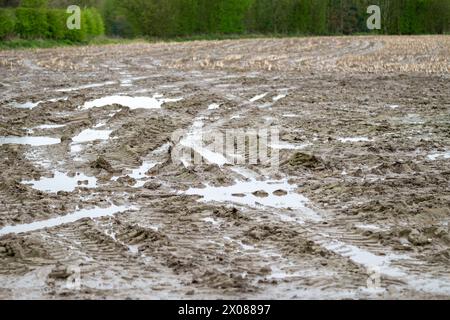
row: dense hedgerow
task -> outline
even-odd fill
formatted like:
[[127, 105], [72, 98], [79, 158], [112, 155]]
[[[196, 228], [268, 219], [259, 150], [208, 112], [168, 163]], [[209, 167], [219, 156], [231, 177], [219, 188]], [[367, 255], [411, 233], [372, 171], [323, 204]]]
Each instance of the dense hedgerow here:
[[52, 39], [59, 40], [64, 39], [66, 34], [66, 28], [67, 30], [66, 23], [67, 15], [64, 11], [60, 10], [47, 10], [47, 15], [48, 31], [48, 37]]
[[[81, 14], [81, 28], [79, 29], [75, 29], [71, 30], [66, 27], [68, 26], [65, 26], [65, 39], [76, 42], [82, 42], [87, 40], [90, 36], [88, 33], [88, 25], [91, 24], [86, 21], [90, 18], [86, 14], [85, 10], [83, 10]], [[66, 13], [65, 14], [66, 19], [71, 15]], [[65, 23], [66, 25], [66, 20]]]
[[21, 0], [20, 2], [20, 6], [26, 8], [46, 8], [48, 4], [48, 0]]
[[[394, 34], [440, 34], [450, 32], [450, 0], [283, 0], [125, 0], [101, 0], [108, 33], [121, 36], [138, 35], [161, 37], [225, 34], [240, 34], [244, 33], [265, 34], [322, 35], [371, 33]], [[367, 20], [371, 14], [366, 13], [370, 5], [379, 5], [382, 16], [381, 30], [372, 31], [367, 28]]]
[[16, 34], [23, 38], [27, 39], [38, 38], [44, 38], [48, 37], [49, 33], [49, 26], [47, 20], [47, 11], [43, 9], [23, 8], [19, 8], [14, 11], [17, 19], [15, 29]]
[[62, 9], [49, 9], [38, 7], [45, 3], [38, 0], [31, 8], [33, 1], [30, 1], [30, 7], [21, 7], [14, 9], [0, 9], [0, 40], [9, 36], [14, 36], [26, 39], [44, 39], [67, 40], [75, 42], [82, 42], [104, 34], [105, 29], [101, 14], [95, 9], [86, 9], [81, 11], [81, 29], [70, 30], [67, 26], [67, 20], [71, 14]]
[[82, 19], [84, 19], [84, 22], [86, 26], [86, 34], [93, 34], [95, 31], [96, 26], [95, 25], [93, 18], [92, 11], [89, 9], [87, 9], [83, 11]]
[[100, 14], [97, 10], [92, 8], [93, 9], [87, 9], [83, 11], [86, 25], [87, 29], [87, 34], [91, 36], [99, 36], [104, 34], [104, 26], [102, 18]]
[[91, 34], [94, 36], [101, 36], [105, 34], [105, 27], [102, 16], [99, 11], [95, 9], [91, 9], [95, 26], [96, 26], [95, 33]]
[[14, 30], [16, 21], [15, 15], [13, 10], [7, 9], [0, 9], [0, 39], [6, 38], [7, 36], [12, 35], [14, 34]]

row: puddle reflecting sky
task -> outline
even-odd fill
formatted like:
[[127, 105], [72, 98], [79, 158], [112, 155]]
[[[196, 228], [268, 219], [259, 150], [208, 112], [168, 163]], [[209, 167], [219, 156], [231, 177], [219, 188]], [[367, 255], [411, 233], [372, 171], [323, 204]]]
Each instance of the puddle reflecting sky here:
[[208, 186], [205, 188], [191, 188], [184, 193], [190, 195], [197, 195], [203, 197], [202, 201], [208, 202], [212, 201], [221, 202], [228, 202], [257, 207], [263, 206], [272, 208], [297, 209], [301, 210], [303, 215], [311, 219], [316, 220], [320, 219], [320, 216], [312, 210], [306, 207], [308, 199], [299, 194], [294, 191], [295, 187], [289, 184], [287, 180], [275, 181], [263, 181], [252, 180], [248, 181], [237, 181], [233, 186], [219, 187]]
[[[49, 178], [48, 177], [44, 177], [39, 180], [35, 181], [22, 181], [22, 183], [27, 184], [31, 184], [33, 188], [45, 192], [49, 192], [56, 193], [60, 191], [72, 192], [78, 187], [96, 188], [97, 184], [97, 179], [94, 177], [89, 177], [83, 174], [79, 174], [71, 177], [64, 173], [56, 171], [53, 177]], [[87, 184], [83, 183], [87, 180]], [[80, 185], [79, 182], [84, 182]]]
[[131, 207], [123, 206], [117, 206], [113, 205], [113, 206], [106, 208], [83, 209], [68, 215], [50, 219], [31, 223], [11, 226], [7, 226], [0, 229], [0, 236], [1, 236], [13, 233], [16, 234], [34, 231], [58, 226], [70, 223], [72, 223], [85, 218], [89, 218], [93, 219], [103, 217], [110, 216], [135, 208]]
[[269, 93], [265, 93], [258, 95], [250, 99], [250, 102], [255, 102], [267, 96], [268, 94]]
[[24, 109], [32, 109], [38, 106], [43, 101], [39, 101], [37, 102], [33, 102], [17, 103], [13, 103], [11, 106], [15, 108]]
[[338, 141], [345, 143], [360, 142], [371, 142], [374, 140], [367, 138], [369, 137], [347, 137], [345, 138], [338, 138]]
[[41, 146], [58, 144], [62, 141], [58, 138], [44, 137], [31, 136], [19, 137], [10, 136], [8, 137], [0, 137], [0, 145], [7, 144], [18, 144], [22, 145]]
[[112, 96], [109, 96], [86, 102], [82, 107], [82, 109], [89, 109], [97, 107], [102, 107], [110, 105], [117, 104], [132, 109], [159, 109], [164, 103], [169, 102], [176, 102], [182, 100], [182, 98], [170, 99], [164, 98], [160, 95], [155, 95], [152, 97], [135, 97], [127, 96], [116, 95]]
[[427, 159], [432, 161], [446, 159], [450, 159], [450, 151], [445, 151], [447, 152], [440, 152], [431, 154], [427, 156]]
[[66, 88], [58, 89], [55, 91], [60, 92], [68, 92], [77, 91], [85, 89], [101, 87], [116, 84], [116, 82], [114, 81], [106, 81], [108, 82], [89, 84], [76, 87]]
[[78, 143], [91, 142], [97, 140], [108, 140], [112, 132], [112, 130], [103, 130], [85, 129], [72, 139], [73, 143]]

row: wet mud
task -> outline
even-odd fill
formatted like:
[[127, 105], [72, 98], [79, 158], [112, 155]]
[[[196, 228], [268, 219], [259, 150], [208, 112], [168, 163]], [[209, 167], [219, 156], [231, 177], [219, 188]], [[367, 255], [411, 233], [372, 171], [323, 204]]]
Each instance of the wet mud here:
[[[235, 40], [231, 41], [97, 46], [0, 52], [0, 298], [93, 299], [200, 299], [213, 298], [236, 299], [371, 299], [450, 298], [450, 77], [450, 36], [421, 37], [360, 37]], [[199, 143], [229, 130], [279, 129], [279, 140], [268, 146], [271, 154], [279, 155], [277, 169], [261, 163], [237, 163]], [[186, 154], [202, 161], [193, 164], [186, 160]], [[186, 151], [179, 158], [177, 150]]]

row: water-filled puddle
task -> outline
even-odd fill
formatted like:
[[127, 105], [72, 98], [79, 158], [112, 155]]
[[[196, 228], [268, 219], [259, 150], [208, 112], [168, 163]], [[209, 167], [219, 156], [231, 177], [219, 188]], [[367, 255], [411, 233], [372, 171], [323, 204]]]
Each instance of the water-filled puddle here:
[[348, 137], [346, 138], [338, 138], [339, 141], [345, 143], [349, 143], [366, 142], [372, 142], [373, 140], [366, 137]]
[[[153, 168], [160, 163], [154, 160], [143, 160], [142, 165], [134, 169], [130, 169], [131, 173], [127, 174], [130, 177], [137, 180], [136, 184], [132, 186], [135, 188], [139, 188], [145, 185], [148, 180], [147, 172]], [[171, 145], [170, 143], [165, 143], [160, 146], [156, 149], [152, 151], [151, 156], [158, 156], [168, 152]], [[120, 177], [113, 177], [111, 181], [117, 181]]]
[[114, 81], [106, 81], [108, 82], [89, 84], [76, 87], [66, 88], [58, 89], [55, 91], [60, 92], [68, 92], [77, 91], [85, 89], [96, 88], [111, 85], [118, 83]]
[[73, 154], [81, 152], [83, 150], [83, 146], [80, 144], [72, 144], [71, 147], [70, 152]]
[[[302, 216], [314, 220], [319, 220], [322, 218], [315, 212], [306, 206], [308, 199], [295, 192], [296, 187], [288, 183], [287, 179], [275, 181], [258, 181], [253, 173], [246, 170], [235, 167], [232, 170], [248, 179], [247, 181], [236, 181], [234, 185], [225, 187], [206, 186], [206, 188], [191, 188], [184, 193], [190, 195], [197, 195], [203, 197], [202, 201], [208, 202], [212, 201], [230, 203], [235, 203], [255, 207], [261, 207], [280, 208], [296, 210], [300, 211]], [[201, 117], [195, 120], [187, 135], [180, 141], [180, 145], [193, 149], [208, 162], [220, 166], [224, 165], [229, 162], [226, 157], [219, 153], [214, 152], [203, 146], [202, 139], [202, 131], [204, 124]], [[186, 168], [190, 164], [186, 159], [181, 159]], [[292, 216], [287, 218], [295, 220]]]
[[450, 283], [447, 277], [433, 275], [433, 276], [418, 274], [411, 274], [408, 269], [399, 266], [393, 265], [393, 262], [404, 260], [414, 264], [420, 263], [407, 254], [396, 254], [390, 253], [381, 255], [377, 255], [371, 252], [353, 245], [350, 245], [337, 240], [332, 239], [328, 236], [320, 234], [328, 239], [323, 239], [316, 242], [332, 252], [347, 258], [360, 265], [366, 268], [368, 272], [380, 275], [385, 275], [399, 279], [417, 290], [433, 293], [444, 294], [449, 294], [450, 290]]
[[258, 106], [258, 108], [263, 109], [270, 108], [274, 105], [271, 103], [265, 103], [263, 104]]
[[0, 145], [9, 144], [29, 145], [34, 146], [42, 146], [58, 144], [62, 141], [58, 138], [45, 137], [33, 136], [29, 136], [21, 137], [9, 136], [7, 137], [0, 137]]
[[378, 226], [373, 224], [355, 224], [355, 227], [359, 229], [373, 231], [381, 231], [384, 229]]
[[206, 218], [203, 218], [202, 221], [207, 222], [205, 223], [212, 224], [214, 226], [219, 226], [220, 224], [221, 223], [213, 218], [209, 217]]
[[293, 144], [285, 142], [278, 142], [280, 143], [270, 145], [272, 146], [270, 147], [274, 149], [287, 150], [302, 150], [312, 145], [311, 143], [298, 144]]
[[307, 198], [295, 192], [295, 186], [289, 184], [287, 180], [273, 181], [258, 181], [254, 179], [250, 179], [250, 181], [237, 181], [233, 186], [219, 187], [208, 186], [205, 188], [191, 188], [184, 193], [190, 195], [197, 195], [203, 197], [202, 201], [207, 202], [222, 202], [235, 203], [252, 207], [261, 207], [261, 206], [273, 208], [296, 209], [301, 210], [303, 215], [313, 220], [319, 220], [320, 216], [311, 209], [305, 206], [309, 202]]
[[447, 152], [444, 152], [429, 154], [427, 157], [428, 160], [433, 161], [445, 159], [450, 159], [450, 151], [445, 151]]
[[[229, 162], [224, 156], [219, 153], [213, 152], [203, 145], [203, 140], [202, 129], [204, 125], [203, 121], [199, 118], [194, 121], [194, 122], [191, 128], [185, 137], [180, 141], [180, 145], [184, 146], [184, 147], [193, 149], [207, 161], [210, 163], [215, 164], [222, 166]], [[190, 159], [181, 159], [185, 167], [189, 167], [191, 163]]]
[[136, 97], [117, 95], [109, 96], [86, 102], [82, 107], [82, 109], [89, 109], [97, 107], [102, 107], [110, 105], [117, 104], [132, 109], [160, 109], [163, 104], [169, 102], [176, 102], [182, 100], [182, 98], [168, 99], [170, 98], [164, 98], [160, 95], [155, 95], [152, 97], [146, 97], [142, 96], [140, 97]]
[[28, 101], [30, 102], [20, 103], [16, 103], [16, 102], [11, 105], [12, 107], [22, 109], [32, 109], [38, 106], [43, 101], [34, 102]]
[[11, 226], [7, 226], [0, 229], [0, 237], [9, 234], [16, 234], [30, 232], [59, 226], [71, 223], [78, 221], [82, 219], [89, 218], [93, 219], [103, 217], [112, 216], [118, 213], [124, 212], [136, 208], [124, 206], [116, 206], [114, 205], [107, 208], [83, 209], [70, 214], [64, 216], [36, 222]]
[[[147, 181], [148, 176], [146, 174], [147, 172], [158, 164], [157, 162], [148, 161], [144, 161], [142, 165], [138, 168], [131, 170], [131, 172], [128, 176], [136, 180], [136, 184], [132, 187], [136, 188], [140, 188], [144, 186]], [[118, 179], [116, 176], [113, 180], [114, 181]]]
[[44, 177], [39, 180], [33, 181], [22, 181], [22, 183], [27, 184], [31, 184], [33, 188], [45, 192], [49, 192], [56, 193], [60, 191], [70, 192], [74, 191], [77, 187], [94, 188], [97, 186], [97, 179], [94, 177], [88, 177], [83, 174], [79, 173], [72, 177], [62, 172], [56, 171], [53, 177], [50, 178]]
[[157, 164], [153, 162], [143, 162], [143, 163], [139, 168], [132, 170], [132, 173], [128, 176], [137, 180], [142, 178], [146, 176], [146, 172], [147, 172], [151, 169]]
[[404, 276], [406, 275], [404, 271], [398, 268], [391, 266], [391, 261], [410, 259], [410, 257], [406, 255], [398, 255], [390, 254], [381, 256], [355, 246], [347, 244], [337, 240], [330, 240], [328, 241], [319, 241], [320, 244], [330, 251], [348, 258], [356, 263], [364, 266], [368, 268], [376, 268], [375, 270], [381, 273], [389, 276], [398, 277]]
[[213, 103], [214, 104], [210, 104], [208, 107], [208, 110], [216, 110], [220, 108], [221, 104]]
[[33, 109], [40, 105], [41, 103], [48, 102], [55, 102], [59, 101], [66, 100], [69, 98], [67, 97], [63, 97], [61, 98], [56, 98], [43, 101], [34, 102], [30, 101], [23, 103], [13, 102], [11, 105], [12, 107], [22, 109]]
[[256, 249], [254, 246], [244, 244], [242, 241], [233, 239], [228, 236], [224, 236], [223, 239], [228, 242], [237, 244], [238, 245], [245, 251], [252, 251]]
[[420, 125], [425, 123], [425, 121], [420, 115], [416, 114], [408, 114], [407, 116], [403, 118], [403, 122], [409, 124], [416, 125]]
[[[113, 130], [101, 130], [89, 129], [85, 129], [72, 139], [72, 142], [70, 146], [70, 150], [71, 154], [77, 154], [83, 150], [83, 145], [81, 144], [100, 140], [108, 140]], [[81, 157], [77, 157], [73, 160], [78, 161], [82, 161]]]
[[147, 79], [149, 77], [143, 76], [139, 77], [128, 77], [121, 80], [120, 81], [122, 87], [130, 87], [134, 85], [132, 84], [136, 81]]
[[[108, 140], [113, 130], [101, 130], [89, 129], [85, 129], [72, 139], [72, 142], [70, 146], [70, 153], [73, 155], [78, 153], [83, 150], [83, 144], [86, 143], [95, 141], [100, 140]], [[77, 157], [73, 160], [78, 161], [82, 161], [81, 157]]]
[[268, 93], [265, 93], [258, 95], [250, 99], [250, 102], [255, 102], [262, 99], [268, 95]]
[[65, 127], [65, 125], [48, 124], [44, 125], [37, 126], [32, 128], [31, 131], [36, 130], [44, 130], [55, 129]]
[[75, 143], [81, 143], [90, 142], [98, 140], [108, 140], [112, 132], [112, 130], [102, 130], [86, 129], [81, 132], [71, 140]]
[[280, 94], [278, 95], [274, 97], [273, 96], [273, 101], [275, 101], [275, 102], [280, 100], [288, 96], [286, 95], [288, 94]]

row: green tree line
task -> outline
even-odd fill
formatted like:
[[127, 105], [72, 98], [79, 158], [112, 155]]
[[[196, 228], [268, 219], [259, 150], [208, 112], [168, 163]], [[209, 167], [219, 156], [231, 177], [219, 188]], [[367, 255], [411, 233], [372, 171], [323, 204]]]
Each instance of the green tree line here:
[[43, 39], [66, 40], [77, 42], [86, 41], [90, 39], [104, 34], [104, 26], [103, 19], [99, 10], [95, 8], [86, 8], [81, 11], [80, 29], [74, 29], [70, 30], [67, 26], [67, 20], [71, 15], [71, 13], [66, 13], [66, 9], [49, 7], [47, 0], [24, 0], [17, 2], [2, 0], [4, 4], [9, 4], [10, 6], [3, 5], [0, 9], [0, 39], [19, 37], [23, 39]]
[[[369, 16], [366, 9], [371, 5], [377, 5], [381, 7], [382, 29], [374, 32], [386, 34], [441, 34], [450, 32], [450, 0], [77, 0], [0, 0], [0, 7], [11, 7], [0, 11], [0, 37], [13, 33], [22, 37], [33, 37], [37, 36], [58, 38], [70, 36], [70, 32], [61, 31], [62, 10], [73, 3], [83, 8], [84, 26], [91, 25], [91, 29], [100, 28], [100, 31], [92, 32], [85, 30], [81, 38], [103, 33], [103, 24], [108, 35], [127, 37], [145, 36], [166, 38], [180, 36], [219, 34], [294, 34], [317, 35], [352, 34], [373, 32], [367, 29], [366, 22]], [[98, 11], [103, 16], [99, 19]]]
[[450, 32], [450, 0], [126, 0], [101, 0], [101, 5], [108, 33], [127, 36], [136, 35], [155, 36], [159, 37], [186, 36], [200, 34], [241, 34], [245, 33], [324, 35], [366, 33], [371, 31], [367, 29], [366, 22], [369, 16], [366, 9], [371, 5], [380, 5], [382, 17], [382, 28], [378, 33], [389, 34], [436, 34]]

